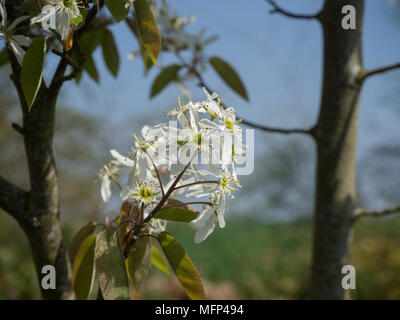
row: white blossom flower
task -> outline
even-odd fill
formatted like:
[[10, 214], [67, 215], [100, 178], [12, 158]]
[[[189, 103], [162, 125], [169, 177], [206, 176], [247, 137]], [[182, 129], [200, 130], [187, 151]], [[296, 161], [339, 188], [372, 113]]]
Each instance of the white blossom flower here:
[[[83, 18], [80, 12], [77, 0], [49, 0], [46, 5], [51, 5], [54, 7], [56, 16], [57, 24], [57, 29], [61, 36], [61, 40], [65, 40], [67, 39], [71, 29], [71, 25], [75, 25], [82, 21]], [[36, 16], [31, 19], [31, 23], [37, 23], [42, 22], [47, 20], [52, 13], [45, 9], [47, 8], [43, 6], [42, 12]]]
[[130, 185], [122, 189], [120, 194], [122, 199], [125, 200], [132, 199], [140, 201], [146, 204], [159, 200], [160, 193], [160, 189], [158, 181], [154, 180], [146, 181], [138, 180], [134, 186]]
[[17, 26], [22, 22], [30, 18], [27, 16], [23, 16], [16, 18], [9, 26], [7, 23], [7, 13], [4, 0], [0, 0], [0, 15], [1, 19], [0, 28], [0, 38], [3, 38], [8, 46], [10, 47], [16, 58], [19, 64], [22, 65], [22, 63], [25, 53], [24, 49], [21, 47], [29, 47], [32, 41], [30, 38], [23, 35], [18, 34], [18, 35], [15, 34]]
[[[214, 138], [228, 136], [241, 142], [242, 136], [242, 130], [239, 125], [233, 108], [223, 109], [216, 100], [217, 94], [210, 95], [206, 92], [207, 100], [195, 103], [191, 101], [183, 106], [178, 99], [178, 107], [169, 111], [168, 115], [179, 120], [177, 126], [172, 123], [162, 123], [153, 127], [144, 126], [139, 137], [134, 134], [135, 140], [134, 145], [126, 158], [115, 150], [111, 150], [113, 167], [109, 165], [107, 173], [103, 178], [102, 194], [108, 198], [110, 194], [109, 190], [111, 182], [116, 180], [121, 172], [128, 175], [127, 183], [121, 187], [120, 196], [124, 201], [134, 201], [141, 209], [146, 224], [142, 227], [150, 233], [158, 233], [165, 230], [166, 222], [155, 218], [158, 210], [157, 206], [162, 206], [167, 200], [182, 196], [193, 199], [191, 203], [204, 205], [203, 210], [195, 220], [190, 223], [196, 230], [195, 243], [203, 242], [215, 228], [216, 223], [221, 228], [225, 227], [225, 213], [227, 206], [227, 201], [234, 198], [233, 193], [239, 190], [240, 186], [236, 173], [234, 165], [230, 168], [222, 161], [223, 155], [229, 157], [234, 163], [238, 155], [231, 144], [228, 148], [222, 148]], [[210, 150], [216, 154], [213, 165], [207, 163], [205, 168], [193, 163], [194, 155], [200, 154], [205, 155]], [[180, 155], [194, 151], [193, 157], [186, 158], [182, 163]], [[207, 198], [208, 202], [195, 200], [200, 198]], [[204, 118], [207, 114], [211, 114], [211, 118]], [[165, 152], [161, 151], [161, 147], [165, 147]], [[171, 153], [176, 152], [177, 156]]]

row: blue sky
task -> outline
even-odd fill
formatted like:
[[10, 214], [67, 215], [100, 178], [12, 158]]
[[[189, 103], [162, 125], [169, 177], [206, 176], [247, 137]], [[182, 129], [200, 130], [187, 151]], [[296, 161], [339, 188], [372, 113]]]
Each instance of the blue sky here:
[[[233, 106], [249, 119], [274, 126], [291, 127], [311, 126], [316, 121], [321, 89], [322, 50], [321, 29], [317, 22], [302, 21], [289, 19], [278, 14], [270, 15], [270, 6], [263, 0], [244, 1], [214, 0], [195, 1], [169, 0], [170, 5], [183, 15], [196, 14], [197, 20], [192, 27], [194, 31], [206, 27], [210, 35], [216, 34], [220, 39], [208, 47], [207, 54], [221, 56], [234, 66], [244, 81], [250, 96], [250, 103], [243, 100], [224, 85], [211, 69], [206, 72], [204, 76], [207, 81], [229, 105]], [[112, 78], [105, 68], [101, 58], [101, 50], [96, 51], [96, 60], [101, 76], [101, 84], [97, 85], [85, 75], [81, 88], [71, 83], [65, 91], [64, 101], [77, 109], [104, 117], [116, 125], [121, 125], [123, 119], [135, 119], [156, 114], [174, 105], [179, 92], [175, 86], [171, 85], [153, 100], [149, 99], [150, 86], [158, 70], [153, 69], [147, 77], [143, 77], [143, 67], [140, 59], [132, 61], [126, 59], [127, 54], [135, 50], [137, 43], [123, 23], [113, 28], [121, 55], [121, 69], [117, 79]], [[384, 99], [385, 95], [396, 89], [399, 70], [368, 80], [363, 90], [360, 124], [360, 151], [370, 147], [382, 138], [386, 139], [400, 133], [390, 106], [399, 102], [392, 99]], [[364, 48], [364, 61], [367, 68], [375, 67], [400, 61], [400, 43], [397, 38], [400, 28], [400, 14], [397, 18], [391, 13], [392, 8], [387, 1], [367, 0], [366, 5]], [[307, 13], [317, 12], [322, 4], [322, 0], [295, 1], [291, 0], [280, 0], [279, 4], [291, 11]], [[160, 66], [169, 64], [170, 58], [161, 56]], [[196, 89], [193, 93], [194, 98], [202, 99], [202, 92]], [[128, 136], [136, 128], [131, 128], [125, 123]]]

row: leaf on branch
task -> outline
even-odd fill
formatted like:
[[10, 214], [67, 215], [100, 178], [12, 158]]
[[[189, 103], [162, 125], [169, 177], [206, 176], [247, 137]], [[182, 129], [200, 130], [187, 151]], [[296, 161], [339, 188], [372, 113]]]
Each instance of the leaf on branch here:
[[154, 16], [150, 7], [145, 0], [135, 0], [134, 3], [135, 12], [138, 23], [140, 33], [142, 41], [152, 60], [155, 66], [157, 62], [161, 46], [161, 38], [160, 33], [155, 20]]
[[87, 56], [86, 60], [82, 67], [88, 74], [96, 83], [99, 83], [99, 74], [93, 58], [91, 57], [93, 56]]
[[87, 55], [91, 55], [96, 48], [100, 45], [102, 41], [102, 34], [101, 30], [95, 29], [94, 29], [86, 31], [79, 39], [79, 44], [80, 50], [86, 54]]
[[197, 218], [199, 212], [192, 207], [187, 205], [180, 201], [175, 199], [169, 199], [164, 206], [157, 214], [155, 218], [172, 221], [180, 222], [184, 222], [188, 223]]
[[125, 262], [129, 283], [131, 295], [131, 299], [137, 299], [137, 294], [144, 281], [151, 266], [152, 262], [152, 247], [151, 242], [149, 237], [140, 237], [135, 243], [134, 247], [134, 251], [129, 254]]
[[171, 267], [175, 273], [178, 280], [184, 288], [190, 299], [195, 300], [200, 300], [204, 299], [204, 290], [203, 285], [201, 281], [200, 276], [196, 269], [191, 260], [182, 247], [169, 233], [165, 232], [161, 232], [158, 236], [159, 241], [162, 248], [166, 256]]
[[161, 254], [155, 246], [152, 246], [152, 264], [160, 270], [168, 275], [170, 274], [169, 268], [168, 267]]
[[122, 255], [118, 246], [116, 232], [114, 227], [111, 227], [98, 234], [96, 241], [95, 254], [95, 265], [101, 291], [102, 294], [105, 300], [115, 300], [119, 299], [126, 300], [130, 298], [128, 286], [128, 281], [123, 260]]
[[113, 17], [114, 17], [117, 22], [119, 22], [126, 18], [127, 15], [129, 11], [129, 7], [125, 7], [126, 3], [127, 3], [126, 0], [105, 0], [105, 4]]
[[77, 253], [75, 260], [73, 264], [72, 273], [72, 281], [76, 297], [79, 300], [87, 300], [89, 296], [90, 290], [94, 279], [94, 254], [96, 238], [95, 234], [89, 236], [84, 240]]
[[93, 233], [96, 227], [96, 223], [94, 221], [90, 221], [90, 222], [79, 230], [75, 235], [72, 240], [68, 250], [68, 254], [71, 265], [73, 264], [77, 253], [81, 245], [86, 238]]
[[154, 97], [164, 89], [169, 83], [177, 78], [177, 75], [181, 67], [180, 65], [174, 64], [163, 68], [154, 81], [152, 86], [151, 91], [150, 97], [153, 98]]
[[102, 39], [102, 47], [103, 57], [106, 65], [111, 74], [115, 77], [118, 75], [120, 60], [118, 51], [114, 37], [110, 30], [106, 29], [103, 30]]
[[23, 60], [21, 74], [22, 89], [24, 94], [25, 99], [29, 109], [30, 110], [35, 100], [41, 84], [42, 78], [42, 73], [44, 65], [45, 56], [46, 48], [46, 40], [42, 38], [39, 38], [34, 40], [26, 52]]
[[225, 61], [218, 57], [213, 57], [209, 59], [211, 65], [218, 74], [226, 83], [230, 87], [237, 93], [246, 100], [248, 100], [248, 97], [246, 89], [239, 76], [232, 66]]

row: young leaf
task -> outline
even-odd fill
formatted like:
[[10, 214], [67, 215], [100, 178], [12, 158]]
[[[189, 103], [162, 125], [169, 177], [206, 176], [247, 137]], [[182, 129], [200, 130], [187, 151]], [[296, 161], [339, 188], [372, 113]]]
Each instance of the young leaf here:
[[213, 57], [208, 60], [212, 66], [219, 75], [226, 83], [229, 86], [236, 92], [246, 100], [248, 100], [248, 97], [246, 89], [243, 84], [239, 76], [235, 70], [225, 61], [217, 57]]
[[145, 0], [135, 0], [134, 2], [135, 12], [138, 23], [139, 29], [144, 45], [148, 52], [154, 64], [157, 65], [157, 61], [161, 46], [161, 37], [154, 16], [150, 7]]
[[168, 267], [164, 260], [164, 259], [158, 250], [155, 246], [152, 246], [152, 264], [160, 270], [168, 275], [170, 274], [169, 268]]
[[184, 288], [190, 299], [195, 300], [199, 300], [204, 299], [204, 289], [199, 275], [196, 269], [191, 260], [179, 243], [167, 232], [161, 232], [158, 236], [161, 246], [166, 256], [171, 267], [175, 273], [178, 280]]
[[73, 264], [72, 273], [72, 281], [77, 300], [85, 300], [88, 298], [94, 276], [94, 254], [96, 238], [96, 235], [89, 235], [83, 242], [79, 249]]
[[96, 29], [92, 29], [85, 32], [79, 40], [79, 44], [80, 50], [86, 54], [87, 55], [91, 55], [96, 48], [101, 44], [102, 37], [102, 33], [100, 30]]
[[105, 0], [105, 4], [110, 12], [117, 22], [119, 22], [126, 18], [127, 15], [129, 11], [129, 7], [125, 7], [126, 3], [127, 3], [126, 0]]
[[150, 97], [152, 98], [155, 96], [165, 88], [169, 83], [175, 79], [176, 79], [178, 73], [181, 67], [180, 65], [174, 64], [163, 68], [154, 81], [152, 86], [151, 91]]
[[178, 200], [173, 199], [169, 199], [165, 205], [157, 214], [154, 218], [179, 222], [184, 222], [188, 223], [195, 219], [198, 215], [198, 211], [191, 207]]
[[102, 38], [102, 48], [103, 56], [105, 63], [111, 74], [115, 77], [117, 76], [119, 69], [119, 63], [120, 63], [118, 50], [116, 44], [113, 34], [108, 29], [104, 29], [103, 31]]
[[115, 227], [110, 227], [97, 235], [95, 253], [95, 265], [101, 291], [102, 295], [105, 300], [115, 300], [120, 299], [127, 300], [130, 298], [129, 293], [127, 276], [125, 270], [124, 262], [120, 251], [117, 242]]
[[46, 40], [42, 38], [39, 38], [34, 40], [26, 52], [23, 60], [21, 74], [22, 89], [24, 94], [25, 99], [29, 109], [30, 110], [34, 102], [40, 87], [42, 79], [42, 73], [44, 65], [45, 56], [46, 48]]
[[88, 74], [95, 82], [99, 83], [99, 74], [96, 67], [95, 63], [92, 57], [91, 56], [87, 56], [85, 63], [83, 65], [83, 69], [85, 69]]
[[90, 222], [79, 230], [75, 235], [72, 240], [68, 250], [68, 254], [71, 265], [73, 264], [77, 253], [81, 245], [86, 238], [93, 233], [96, 227], [96, 223], [94, 221], [90, 221]]
[[138, 239], [135, 243], [134, 247], [134, 251], [129, 254], [127, 258], [125, 263], [128, 277], [130, 283], [131, 291], [131, 298], [133, 299], [137, 298], [137, 294], [144, 281], [151, 266], [152, 260], [152, 247], [151, 242], [149, 237], [143, 237]]

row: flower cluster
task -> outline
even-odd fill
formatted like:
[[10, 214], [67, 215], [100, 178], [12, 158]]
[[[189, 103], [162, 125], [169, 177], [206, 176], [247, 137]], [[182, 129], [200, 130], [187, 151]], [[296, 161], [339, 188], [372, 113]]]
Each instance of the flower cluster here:
[[61, 40], [66, 40], [71, 31], [71, 27], [76, 25], [81, 22], [83, 18], [81, 14], [79, 3], [82, 1], [74, 0], [46, 0], [46, 6], [42, 6], [42, 12], [30, 20], [33, 23], [40, 23], [48, 20], [51, 16], [55, 15], [56, 22], [56, 26], [55, 26], [61, 37]]
[[[224, 213], [227, 207], [227, 202], [240, 187], [235, 168], [238, 160], [243, 154], [245, 147], [242, 142], [242, 129], [233, 108], [224, 109], [220, 106], [220, 101], [215, 93], [211, 95], [204, 89], [207, 97], [205, 101], [195, 103], [191, 101], [183, 106], [178, 98], [179, 106], [165, 113], [170, 117], [170, 121], [151, 127], [145, 126], [141, 131], [141, 137], [134, 135], [134, 145], [125, 157], [115, 150], [111, 150], [113, 160], [105, 166], [99, 173], [101, 181], [101, 194], [104, 201], [108, 201], [111, 196], [111, 185], [113, 181], [119, 187], [122, 200], [131, 202], [141, 213], [143, 222], [152, 222], [148, 224], [149, 232], [159, 232], [165, 228], [165, 223], [161, 223], [154, 218], [159, 210], [163, 208], [170, 199], [191, 198], [190, 202], [178, 202], [184, 205], [192, 204], [197, 205], [202, 205], [203, 209], [190, 224], [196, 229], [195, 242], [199, 243], [207, 238], [217, 223], [222, 229], [225, 225]], [[126, 181], [125, 185], [121, 186], [121, 181]]]
[[19, 64], [22, 64], [23, 59], [25, 52], [22, 46], [28, 47], [32, 41], [31, 39], [23, 35], [18, 35], [14, 34], [18, 25], [30, 18], [27, 16], [22, 16], [16, 19], [11, 23], [9, 25], [8, 20], [7, 11], [5, 5], [5, 0], [0, 0], [0, 38], [3, 38], [7, 44], [14, 54]]

